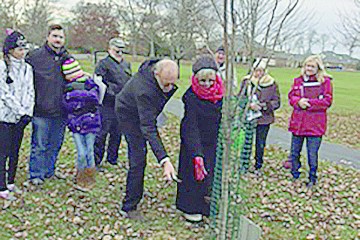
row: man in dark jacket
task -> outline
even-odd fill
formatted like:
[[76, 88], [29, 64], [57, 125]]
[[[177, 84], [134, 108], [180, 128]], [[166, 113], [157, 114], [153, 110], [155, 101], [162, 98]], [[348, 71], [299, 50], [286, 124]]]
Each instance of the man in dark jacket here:
[[98, 168], [102, 161], [105, 149], [105, 144], [107, 136], [109, 136], [107, 151], [107, 160], [110, 164], [115, 165], [117, 164], [118, 152], [121, 140], [121, 130], [119, 127], [114, 110], [115, 102], [115, 95], [119, 93], [131, 76], [131, 65], [123, 59], [122, 52], [125, 47], [124, 42], [120, 39], [114, 38], [109, 41], [108, 56], [100, 61], [95, 70], [96, 77], [101, 77], [103, 82], [107, 87], [107, 89], [103, 100], [103, 104], [101, 108], [102, 122], [102, 128], [96, 137], [95, 146], [95, 163]]
[[29, 54], [27, 61], [33, 68], [34, 75], [35, 95], [35, 100], [34, 115], [32, 123], [32, 134], [31, 151], [29, 165], [30, 179], [33, 184], [38, 185], [42, 184], [45, 179], [54, 176], [55, 170], [55, 163], [63, 141], [65, 128], [65, 120], [64, 112], [62, 108], [62, 99], [65, 80], [62, 74], [61, 69], [62, 62], [65, 60], [68, 54], [64, 47], [65, 39], [64, 29], [59, 25], [51, 25], [49, 29], [46, 43], [40, 48], [35, 50]]
[[164, 175], [168, 181], [177, 180], [177, 176], [164, 147], [156, 126], [157, 118], [163, 109], [166, 103], [177, 89], [175, 82], [178, 78], [178, 67], [176, 63], [170, 60], [151, 60], [143, 63], [140, 67], [138, 73], [135, 74], [116, 97], [115, 110], [121, 127], [128, 143], [128, 155], [130, 168], [128, 172], [127, 180], [126, 193], [122, 208], [128, 218], [138, 219], [142, 219], [141, 214], [136, 210], [138, 204], [142, 198], [143, 192], [144, 172], [146, 164], [146, 156], [147, 152], [146, 143], [148, 141], [158, 161], [164, 169]]

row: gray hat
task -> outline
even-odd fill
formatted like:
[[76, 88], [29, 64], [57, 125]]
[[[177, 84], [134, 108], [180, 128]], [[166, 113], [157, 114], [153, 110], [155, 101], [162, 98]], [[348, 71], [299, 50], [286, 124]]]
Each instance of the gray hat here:
[[112, 38], [109, 42], [109, 46], [114, 46], [118, 48], [125, 48], [125, 42], [119, 38]]
[[208, 55], [203, 55], [198, 58], [193, 65], [192, 68], [193, 73], [195, 74], [201, 70], [204, 69], [212, 69], [216, 71], [218, 71], [218, 67], [216, 63], [214, 58], [212, 56]]

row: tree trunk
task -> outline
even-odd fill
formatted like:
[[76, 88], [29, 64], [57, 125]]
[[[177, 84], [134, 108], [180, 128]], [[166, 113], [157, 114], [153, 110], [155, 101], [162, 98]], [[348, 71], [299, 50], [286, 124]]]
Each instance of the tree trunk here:
[[132, 47], [131, 51], [132, 57], [132, 61], [135, 62], [137, 53], [136, 50], [137, 44], [136, 37], [133, 37], [132, 40], [131, 47], [132, 45], [131, 49]]
[[153, 39], [151, 39], [150, 42], [150, 57], [155, 57], [155, 44]]

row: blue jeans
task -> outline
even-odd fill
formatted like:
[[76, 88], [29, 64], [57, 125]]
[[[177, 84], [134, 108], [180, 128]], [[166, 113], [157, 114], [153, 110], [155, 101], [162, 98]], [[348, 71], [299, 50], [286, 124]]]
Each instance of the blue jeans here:
[[53, 176], [55, 171], [55, 165], [59, 151], [60, 151], [64, 137], [65, 127], [65, 119], [61, 117], [56, 118], [34, 117], [32, 121], [32, 129], [31, 152], [30, 156], [29, 167], [30, 179], [38, 178], [44, 180], [45, 178], [49, 178]]
[[300, 136], [292, 135], [291, 149], [291, 153], [292, 167], [291, 172], [294, 178], [299, 178], [300, 174], [299, 170], [301, 166], [300, 157], [300, 155], [305, 137], [306, 139], [307, 151], [309, 168], [310, 168], [309, 176], [309, 180], [312, 182], [316, 183], [317, 179], [318, 157], [318, 152], [321, 144], [322, 138], [323, 137], [305, 136]]
[[74, 133], [73, 136], [76, 145], [78, 156], [77, 165], [77, 169], [79, 170], [83, 170], [87, 168], [91, 168], [95, 167], [94, 148], [94, 146], [96, 135], [92, 133], [84, 134]]

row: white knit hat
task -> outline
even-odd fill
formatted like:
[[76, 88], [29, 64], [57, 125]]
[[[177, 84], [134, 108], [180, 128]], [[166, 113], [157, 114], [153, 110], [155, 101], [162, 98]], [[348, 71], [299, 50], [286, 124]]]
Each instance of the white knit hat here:
[[260, 58], [256, 60], [253, 65], [253, 69], [261, 69], [265, 70], [267, 66], [266, 65], [267, 60], [265, 59], [260, 59]]

